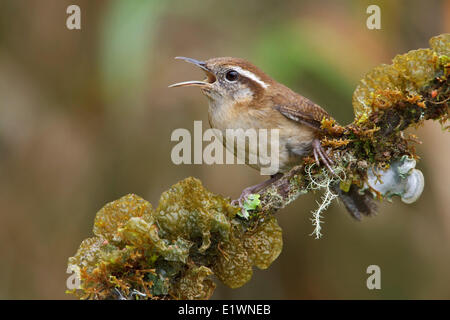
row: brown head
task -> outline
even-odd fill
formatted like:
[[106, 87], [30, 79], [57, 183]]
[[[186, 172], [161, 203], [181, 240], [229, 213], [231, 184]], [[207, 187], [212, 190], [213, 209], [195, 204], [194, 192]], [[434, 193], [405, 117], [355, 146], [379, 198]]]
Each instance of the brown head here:
[[271, 78], [251, 63], [243, 59], [228, 57], [213, 58], [205, 61], [199, 61], [194, 59], [182, 57], [176, 57], [176, 59], [180, 59], [198, 66], [205, 72], [207, 78], [202, 81], [189, 81], [177, 83], [169, 87], [194, 86], [200, 87], [202, 91], [214, 104], [229, 103], [242, 103], [255, 101], [262, 97], [267, 89], [275, 83]]

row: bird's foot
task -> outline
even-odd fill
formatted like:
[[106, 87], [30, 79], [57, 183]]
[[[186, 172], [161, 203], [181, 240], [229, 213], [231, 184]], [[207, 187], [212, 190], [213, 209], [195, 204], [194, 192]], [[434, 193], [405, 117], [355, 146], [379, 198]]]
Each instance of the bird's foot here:
[[280, 173], [271, 176], [271, 178], [256, 185], [245, 188], [238, 199], [232, 201], [231, 204], [234, 206], [238, 206], [242, 208], [244, 204], [245, 201], [249, 195], [254, 193], [268, 186], [280, 178], [284, 174]]
[[333, 162], [329, 157], [323, 148], [321, 144], [319, 139], [314, 139], [312, 143], [313, 148], [313, 152], [315, 160], [318, 166], [320, 166], [320, 162], [319, 159], [321, 160], [330, 172], [334, 175], [336, 175], [332, 168]]

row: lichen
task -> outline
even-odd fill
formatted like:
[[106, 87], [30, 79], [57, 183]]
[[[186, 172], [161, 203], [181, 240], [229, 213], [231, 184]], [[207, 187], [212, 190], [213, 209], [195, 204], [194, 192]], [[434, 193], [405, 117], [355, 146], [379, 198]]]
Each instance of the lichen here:
[[260, 203], [261, 203], [259, 194], [250, 194], [245, 200], [243, 204], [243, 207], [241, 211], [238, 215], [246, 219], [250, 218], [250, 214], [249, 212], [256, 210], [260, 208]]
[[[388, 108], [402, 100], [412, 102], [417, 104], [424, 101], [422, 94], [424, 87], [432, 81], [437, 76], [441, 73], [445, 74], [449, 67], [445, 57], [450, 56], [450, 34], [443, 34], [430, 39], [430, 43], [431, 49], [423, 49], [413, 50], [405, 54], [396, 56], [393, 60], [393, 64], [379, 66], [370, 71], [360, 82], [353, 94], [353, 108], [357, 119], [368, 118], [368, 114], [383, 108]], [[412, 97], [416, 101], [411, 101]]]
[[[347, 173], [347, 180], [344, 187], [349, 188], [352, 183], [362, 187], [367, 179], [367, 169], [372, 167], [378, 170], [387, 170], [392, 162], [405, 156], [412, 159], [417, 159], [413, 143], [419, 141], [414, 137], [405, 135], [404, 130], [411, 126], [419, 127], [426, 119], [438, 120], [443, 126], [449, 118], [448, 102], [450, 98], [449, 78], [450, 62], [450, 34], [443, 34], [430, 39], [430, 49], [418, 49], [395, 57], [391, 65], [384, 64], [376, 67], [367, 73], [355, 90], [353, 96], [353, 106], [355, 114], [354, 122], [346, 126], [341, 126], [333, 120], [327, 119], [322, 122], [322, 128], [325, 133], [321, 140], [322, 145], [328, 149], [337, 166], [344, 169]], [[353, 159], [350, 161], [342, 161], [345, 157]]]
[[76, 272], [81, 282], [81, 287], [70, 292], [81, 298], [97, 299], [208, 299], [213, 293], [215, 285], [211, 277], [215, 275], [227, 285], [233, 288], [241, 286], [251, 279], [253, 266], [266, 269], [281, 252], [282, 244], [281, 230], [274, 217], [267, 217], [256, 222], [247, 221], [248, 228], [240, 227], [238, 213], [240, 209], [232, 206], [228, 198], [213, 194], [204, 188], [198, 179], [188, 178], [173, 186], [162, 194], [158, 207], [155, 211], [149, 202], [136, 195], [131, 194], [107, 204], [97, 213], [94, 224], [95, 237], [84, 240], [74, 257], [69, 258], [69, 267]]
[[[444, 127], [449, 117], [448, 103], [450, 99], [449, 83], [450, 79], [450, 34], [444, 34], [431, 38], [430, 49], [418, 49], [395, 57], [390, 65], [383, 64], [369, 71], [359, 83], [353, 95], [354, 121], [344, 127], [331, 118], [321, 120], [322, 133], [321, 143], [334, 162], [334, 170], [345, 174], [345, 178], [338, 182], [340, 191], [347, 192], [355, 188], [360, 190], [369, 187], [375, 198], [380, 200], [384, 197], [390, 199], [392, 195], [400, 195], [404, 202], [411, 203], [419, 197], [423, 188], [423, 176], [418, 169], [408, 176], [408, 181], [389, 182], [382, 186], [373, 184], [373, 172], [394, 173], [399, 159], [418, 160], [413, 143], [419, 142], [416, 136], [404, 134], [404, 130], [411, 126], [418, 127], [426, 120], [431, 119], [439, 121]], [[303, 163], [303, 175], [307, 177], [303, 184], [310, 190], [315, 181], [327, 181], [327, 171], [321, 166], [315, 166], [313, 156], [306, 156]], [[314, 211], [312, 221], [315, 228], [313, 234], [317, 238], [321, 236], [322, 213], [336, 196], [326, 185], [322, 187], [325, 191], [318, 209]]]

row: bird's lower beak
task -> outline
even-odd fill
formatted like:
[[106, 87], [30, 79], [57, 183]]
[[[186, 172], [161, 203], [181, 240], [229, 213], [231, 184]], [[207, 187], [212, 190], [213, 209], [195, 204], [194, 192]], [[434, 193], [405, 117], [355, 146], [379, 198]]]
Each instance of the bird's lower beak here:
[[205, 81], [197, 81], [193, 80], [195, 81], [186, 81], [177, 83], [170, 85], [169, 84], [169, 88], [180, 87], [188, 86], [192, 86], [205, 87], [210, 86], [210, 83], [209, 83]]
[[175, 87], [192, 86], [196, 86], [204, 88], [210, 87], [212, 83], [216, 82], [216, 78], [214, 74], [206, 67], [206, 63], [202, 61], [196, 60], [191, 58], [183, 57], [177, 57], [174, 59], [180, 59], [193, 64], [199, 67], [205, 72], [207, 77], [205, 80], [201, 81], [195, 81], [197, 80], [190, 81], [186, 81], [173, 84], [168, 87], [170, 88]]

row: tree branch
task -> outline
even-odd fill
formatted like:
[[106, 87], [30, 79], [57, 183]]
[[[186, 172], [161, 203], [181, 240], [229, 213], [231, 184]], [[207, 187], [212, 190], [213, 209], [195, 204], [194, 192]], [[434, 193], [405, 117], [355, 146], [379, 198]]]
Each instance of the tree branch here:
[[335, 177], [317, 165], [311, 157], [305, 157], [304, 161], [281, 178], [261, 191], [243, 208], [249, 215], [248, 220], [242, 217], [240, 208], [233, 207], [228, 198], [213, 194], [204, 188], [199, 180], [190, 177], [181, 181], [162, 194], [158, 207], [154, 210], [149, 202], [135, 195], [129, 195], [108, 204], [97, 213], [94, 225], [94, 237], [84, 240], [75, 256], [69, 259], [69, 266], [76, 274], [75, 286], [70, 292], [82, 298], [105, 299], [208, 299], [216, 287], [210, 276], [214, 275], [228, 286], [236, 289], [251, 279], [253, 266], [265, 269], [278, 257], [282, 247], [281, 230], [273, 214], [310, 190], [321, 189], [325, 191], [322, 203], [314, 214], [315, 237], [320, 237], [321, 214], [337, 195], [358, 189], [374, 195], [378, 199], [400, 194], [405, 202], [416, 200], [421, 191], [421, 173], [414, 169], [416, 157], [412, 142], [417, 141], [416, 136], [404, 134], [406, 128], [420, 125], [426, 120], [439, 120], [444, 127], [449, 117], [450, 83], [450, 33], [430, 39], [431, 49], [420, 49], [395, 57], [392, 65], [382, 65], [369, 72], [356, 89], [353, 98], [355, 121], [344, 127], [329, 119], [323, 119], [322, 124], [325, 133], [321, 138], [321, 143], [334, 161]]

